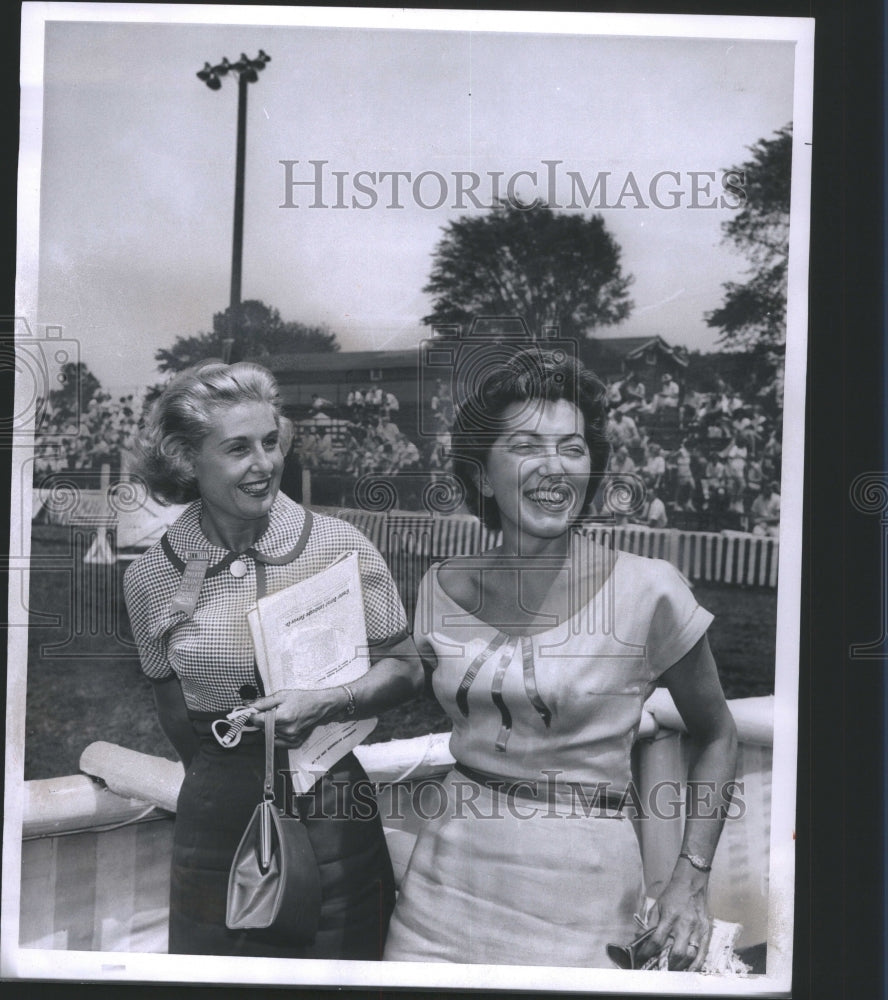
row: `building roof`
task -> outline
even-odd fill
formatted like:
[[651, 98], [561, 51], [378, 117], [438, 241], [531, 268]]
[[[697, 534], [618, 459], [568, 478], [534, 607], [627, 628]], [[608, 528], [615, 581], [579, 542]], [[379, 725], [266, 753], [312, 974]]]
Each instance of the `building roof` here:
[[352, 370], [405, 367], [416, 368], [419, 355], [419, 347], [390, 351], [324, 352], [281, 354], [270, 356], [262, 360], [262, 364], [274, 373], [317, 371], [342, 372]]
[[597, 358], [616, 361], [629, 361], [641, 355], [652, 347], [663, 352], [685, 368], [689, 364], [683, 350], [670, 345], [659, 335], [648, 336], [610, 337], [606, 338], [594, 337], [588, 339], [591, 349], [590, 353], [594, 353]]
[[[375, 369], [416, 368], [420, 360], [420, 347], [395, 350], [322, 352], [279, 354], [261, 359], [261, 363], [274, 373], [324, 372], [337, 373]], [[689, 364], [683, 349], [672, 347], [660, 335], [620, 337], [590, 337], [581, 344], [581, 356], [598, 366], [609, 366], [631, 361], [652, 347], [665, 354], [683, 367]]]

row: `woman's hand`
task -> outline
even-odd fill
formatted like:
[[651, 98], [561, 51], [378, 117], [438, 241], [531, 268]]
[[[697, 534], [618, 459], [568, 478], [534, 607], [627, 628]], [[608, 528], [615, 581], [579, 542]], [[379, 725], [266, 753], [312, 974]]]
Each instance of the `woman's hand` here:
[[278, 746], [298, 747], [317, 725], [330, 721], [344, 709], [347, 703], [347, 696], [341, 687], [320, 690], [302, 689], [283, 689], [253, 702], [250, 706], [256, 714], [251, 717], [250, 722], [264, 726], [269, 709], [275, 708], [275, 741]]
[[385, 646], [385, 655], [374, 661], [372, 669], [361, 677], [348, 683], [352, 696], [341, 686], [322, 689], [283, 689], [249, 703], [256, 714], [250, 718], [255, 724], [264, 725], [265, 713], [276, 707], [275, 732], [278, 745], [289, 747], [299, 746], [317, 725], [345, 718], [345, 712], [349, 709], [348, 718], [356, 721], [374, 716], [417, 695], [421, 689], [423, 675], [421, 663], [412, 638], [406, 635]]
[[[726, 704], [708, 642], [705, 635], [685, 656], [662, 675], [692, 739], [695, 753], [688, 775], [688, 790], [713, 789], [703, 811], [701, 800], [694, 799], [696, 807], [687, 809], [681, 853], [709, 860], [714, 857], [722, 827], [731, 803], [737, 756], [736, 726]], [[709, 873], [696, 867], [685, 857], [679, 857], [668, 884], [658, 900], [659, 918], [656, 929], [639, 950], [639, 955], [649, 959], [670, 944], [669, 968], [695, 971], [701, 967], [707, 952], [711, 925], [704, 910]]]
[[638, 948], [639, 965], [661, 953], [666, 947], [670, 947], [668, 966], [670, 970], [696, 971], [701, 967], [707, 953], [711, 924], [705, 910], [706, 891], [708, 876], [698, 871], [683, 860], [679, 860], [671, 880], [657, 901], [658, 920], [652, 935]]

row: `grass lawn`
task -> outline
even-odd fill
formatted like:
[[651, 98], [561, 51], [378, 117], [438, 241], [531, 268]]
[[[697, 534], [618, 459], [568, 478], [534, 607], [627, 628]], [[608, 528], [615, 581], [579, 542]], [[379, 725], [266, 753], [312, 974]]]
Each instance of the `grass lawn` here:
[[[83, 564], [85, 545], [65, 527], [35, 526], [33, 532], [26, 718], [25, 779], [35, 779], [77, 773], [81, 751], [90, 743], [101, 739], [155, 755], [176, 758], [157, 724], [150, 685], [141, 674], [123, 603], [121, 581], [124, 567]], [[776, 593], [770, 590], [700, 584], [694, 589], [698, 601], [717, 616], [710, 637], [725, 691], [729, 699], [773, 693], [776, 613]], [[372, 741], [406, 737], [449, 728], [446, 718], [433, 700], [421, 699], [382, 715]]]

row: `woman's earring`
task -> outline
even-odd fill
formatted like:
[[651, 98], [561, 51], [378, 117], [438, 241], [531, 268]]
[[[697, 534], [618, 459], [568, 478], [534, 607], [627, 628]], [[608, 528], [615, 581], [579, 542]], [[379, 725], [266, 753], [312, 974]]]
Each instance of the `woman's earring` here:
[[480, 491], [484, 496], [488, 497], [492, 497], [494, 492], [493, 488], [486, 478], [481, 478]]

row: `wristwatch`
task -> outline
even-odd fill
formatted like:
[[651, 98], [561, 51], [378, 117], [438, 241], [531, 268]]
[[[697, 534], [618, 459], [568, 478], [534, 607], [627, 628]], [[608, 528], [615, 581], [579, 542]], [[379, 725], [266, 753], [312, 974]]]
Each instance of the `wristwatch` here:
[[702, 872], [711, 872], [711, 864], [708, 863], [706, 859], [700, 856], [686, 852], [681, 852], [678, 857], [686, 860], [696, 869]]
[[351, 687], [347, 684], [343, 684], [342, 687], [346, 694], [348, 699], [344, 712], [344, 716], [347, 718], [351, 718], [355, 716], [357, 708], [355, 694]]

